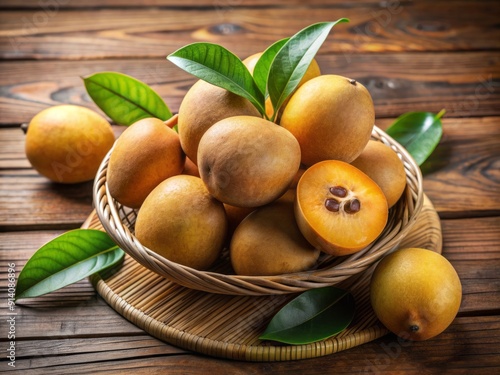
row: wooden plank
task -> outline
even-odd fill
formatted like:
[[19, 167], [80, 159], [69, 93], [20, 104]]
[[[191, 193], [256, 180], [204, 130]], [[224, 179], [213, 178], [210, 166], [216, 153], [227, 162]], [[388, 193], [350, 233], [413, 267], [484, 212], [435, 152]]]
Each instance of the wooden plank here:
[[[99, 341], [95, 339], [87, 339], [84, 346], [86, 353], [60, 356], [38, 356], [16, 359], [16, 369], [22, 369], [24, 374], [50, 373], [56, 375], [74, 373], [84, 374], [105, 373], [123, 373], [146, 374], [156, 373], [181, 374], [205, 374], [209, 373], [230, 374], [267, 373], [278, 374], [305, 373], [313, 375], [325, 374], [325, 368], [340, 374], [348, 374], [365, 372], [374, 373], [406, 373], [415, 374], [444, 372], [448, 374], [491, 374], [500, 367], [500, 316], [458, 318], [445, 332], [429, 341], [419, 342], [403, 342], [392, 335], [388, 335], [378, 340], [330, 355], [314, 359], [314, 365], [309, 361], [298, 361], [258, 363], [225, 360], [192, 354], [170, 355], [172, 354], [143, 355], [151, 351], [150, 346], [142, 347], [142, 343], [149, 345], [148, 341], [131, 341], [135, 346], [134, 351], [123, 349], [120, 341], [115, 349], [97, 353]], [[41, 341], [40, 345], [47, 347], [51, 341]]]
[[[317, 59], [323, 74], [336, 74], [354, 78], [366, 86], [372, 95], [375, 105], [377, 118], [396, 117], [408, 111], [430, 111], [437, 112], [443, 108], [447, 108], [447, 116], [461, 116], [472, 117], [492, 115], [500, 115], [500, 92], [497, 88], [500, 83], [500, 52], [456, 53], [404, 53], [340, 55], [320, 55]], [[141, 59], [137, 60], [106, 60], [71, 62], [55, 61], [47, 62], [17, 61], [0, 63], [0, 124], [20, 124], [28, 121], [42, 109], [56, 104], [71, 103], [97, 109], [88, 96], [80, 77], [103, 71], [116, 71], [130, 75], [145, 82], [155, 89], [173, 111], [177, 111], [184, 95], [196, 79], [164, 59]]]
[[[44, 10], [59, 9], [110, 8], [133, 8], [142, 7], [183, 8], [190, 7], [194, 8], [225, 9], [253, 7], [280, 7], [303, 6], [304, 0], [276, 0], [271, 3], [267, 0], [163, 0], [142, 0], [139, 5], [137, 1], [129, 0], [90, 0], [83, 2], [77, 2], [65, 0], [56, 0], [43, 2], [39, 0], [25, 0], [21, 2], [14, 0], [3, 0], [0, 4], [0, 8], [11, 9], [35, 9]], [[344, 0], [307, 0], [307, 6], [337, 6], [352, 7], [356, 5], [346, 3]], [[362, 4], [379, 4], [380, 0], [363, 0]], [[408, 4], [412, 0], [405, 0], [397, 2], [403, 4]]]
[[222, 44], [235, 53], [242, 56], [264, 49], [276, 40], [293, 35], [301, 29], [313, 23], [345, 17], [351, 19], [350, 23], [336, 26], [334, 34], [323, 45], [321, 53], [389, 52], [414, 51], [459, 51], [493, 49], [500, 49], [500, 30], [496, 28], [499, 3], [461, 1], [451, 4], [445, 1], [419, 2], [403, 3], [385, 2], [376, 5], [363, 3], [354, 7], [340, 4], [322, 7], [301, 7], [297, 18], [298, 8], [249, 8], [229, 7], [220, 9], [213, 7], [202, 9], [163, 9], [159, 8], [120, 10], [113, 9], [68, 11], [10, 11], [0, 13], [0, 57], [7, 59], [76, 59], [150, 57], [162, 58], [182, 46], [195, 41], [208, 41]]
[[[441, 218], [452, 218], [499, 214], [500, 191], [498, 173], [498, 163], [499, 157], [498, 144], [500, 144], [500, 117], [487, 117], [485, 118], [443, 118], [443, 136], [436, 150], [421, 167], [424, 177], [423, 184], [424, 190], [433, 203]], [[393, 120], [385, 119], [377, 122], [384, 130]]]
[[[112, 310], [95, 292], [86, 279], [49, 294], [36, 298], [23, 300], [15, 307], [22, 324], [16, 327], [18, 337], [23, 340], [31, 340], [45, 338], [96, 337], [111, 336], [136, 335], [141, 331]], [[499, 222], [498, 218], [476, 218], [463, 220], [442, 220], [444, 245], [443, 253], [452, 263], [461, 277], [463, 288], [463, 299], [459, 315], [496, 314], [500, 312], [500, 253]], [[5, 288], [7, 281], [7, 262], [15, 262], [16, 272], [20, 272], [26, 261], [39, 247], [64, 231], [32, 231], [30, 232], [18, 232], [0, 233], [0, 258], [6, 261], [0, 265], [0, 288]], [[0, 312], [0, 319], [5, 319], [7, 311], [3, 308]], [[481, 246], [479, 250], [476, 239], [481, 232]]]
[[[436, 150], [422, 167], [424, 174], [424, 190], [433, 202], [441, 218], [450, 218], [499, 215], [500, 209], [500, 189], [497, 175], [498, 149], [500, 142], [500, 117], [488, 117], [484, 118], [444, 118], [444, 137]], [[90, 213], [92, 208], [92, 182], [73, 185], [63, 185], [52, 183], [29, 167], [24, 155], [24, 144], [22, 132], [15, 128], [2, 128], [0, 132], [0, 206], [0, 229], [5, 230], [15, 230], [45, 228], [72, 228], [79, 227]], [[384, 119], [378, 123], [383, 129], [392, 123], [393, 119]], [[9, 168], [10, 163], [15, 164], [19, 169]], [[119, 131], [124, 127], [114, 127]]]

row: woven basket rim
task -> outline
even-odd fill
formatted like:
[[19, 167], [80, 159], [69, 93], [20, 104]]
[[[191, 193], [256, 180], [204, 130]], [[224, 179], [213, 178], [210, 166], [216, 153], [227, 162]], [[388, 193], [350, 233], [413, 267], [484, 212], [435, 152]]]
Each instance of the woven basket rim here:
[[108, 153], [99, 167], [94, 183], [93, 197], [97, 215], [107, 233], [122, 249], [145, 267], [177, 283], [187, 287], [213, 293], [240, 295], [261, 295], [293, 293], [326, 286], [335, 285], [365, 270], [388, 253], [395, 249], [414, 224], [423, 205], [422, 175], [419, 167], [409, 153], [397, 142], [375, 125], [372, 132], [372, 139], [377, 140], [391, 147], [399, 156], [403, 162], [407, 178], [407, 186], [402, 198], [391, 210], [397, 209], [400, 218], [396, 219], [391, 228], [388, 223], [381, 236], [366, 248], [354, 254], [340, 258], [331, 266], [293, 273], [271, 276], [253, 276], [219, 273], [213, 270], [201, 271], [168, 260], [142, 245], [132, 233], [126, 224], [128, 218], [124, 217], [121, 205], [112, 198], [107, 185], [106, 176], [109, 159], [114, 147]]

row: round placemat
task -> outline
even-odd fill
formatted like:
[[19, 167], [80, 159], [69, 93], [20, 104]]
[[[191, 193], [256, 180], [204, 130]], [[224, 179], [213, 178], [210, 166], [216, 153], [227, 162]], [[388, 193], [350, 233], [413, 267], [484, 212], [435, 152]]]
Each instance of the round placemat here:
[[[120, 267], [103, 273], [93, 275], [90, 279], [97, 291], [112, 308], [131, 322], [156, 338], [185, 349], [215, 357], [251, 361], [279, 361], [304, 359], [322, 356], [351, 348], [376, 339], [388, 333], [376, 318], [369, 301], [369, 281], [375, 265], [363, 273], [338, 286], [347, 289], [353, 294], [356, 305], [356, 314], [353, 321], [348, 328], [339, 334], [322, 341], [303, 345], [291, 345], [259, 340], [260, 335], [276, 312], [298, 294], [269, 296], [236, 296], [213, 294], [190, 289], [174, 283], [145, 268], [127, 255]], [[412, 231], [401, 242], [400, 247], [420, 247], [429, 249], [440, 253], [442, 244], [441, 228], [439, 218], [430, 200], [425, 195], [423, 208]], [[94, 212], [84, 224], [84, 228], [103, 229]]]

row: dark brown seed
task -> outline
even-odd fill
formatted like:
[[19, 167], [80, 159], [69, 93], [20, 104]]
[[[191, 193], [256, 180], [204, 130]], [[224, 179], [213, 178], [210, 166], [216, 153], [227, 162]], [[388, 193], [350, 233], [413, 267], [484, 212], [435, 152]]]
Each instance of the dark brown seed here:
[[354, 199], [349, 201], [344, 205], [344, 210], [348, 213], [352, 213], [350, 214], [356, 213], [360, 211], [360, 202], [358, 199]]
[[340, 186], [334, 186], [329, 189], [330, 193], [338, 197], [344, 198], [347, 194], [347, 190], [344, 188]]
[[409, 328], [411, 332], [417, 332], [419, 330], [419, 326], [415, 325], [411, 325]]
[[336, 200], [332, 198], [329, 198], [325, 200], [325, 205], [326, 209], [332, 212], [338, 212], [340, 207], [340, 203]]

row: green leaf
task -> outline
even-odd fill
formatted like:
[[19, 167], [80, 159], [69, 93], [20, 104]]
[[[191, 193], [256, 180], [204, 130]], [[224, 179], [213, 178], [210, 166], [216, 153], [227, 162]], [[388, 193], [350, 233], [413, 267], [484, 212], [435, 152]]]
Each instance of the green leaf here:
[[182, 69], [193, 75], [214, 85], [218, 86], [247, 99], [258, 109], [261, 114], [265, 114], [264, 100], [264, 96], [255, 82], [251, 74], [241, 60], [235, 55], [220, 45], [202, 42], [198, 42], [183, 47], [169, 55], [167, 59]]
[[306, 344], [325, 339], [342, 331], [351, 323], [354, 315], [354, 300], [352, 296], [349, 292], [333, 287], [325, 287], [327, 288], [312, 289], [301, 294], [286, 305], [275, 315], [267, 327], [265, 331], [259, 338], [261, 339], [272, 340], [289, 344]]
[[278, 52], [270, 68], [268, 82], [268, 89], [275, 115], [281, 106], [290, 94], [295, 90], [316, 54], [331, 30], [336, 24], [350, 20], [343, 18], [333, 22], [323, 22], [314, 24], [307, 27], [292, 36]]
[[263, 94], [267, 96], [267, 84], [269, 73], [270, 68], [273, 61], [275, 57], [278, 52], [289, 39], [290, 38], [286, 38], [276, 42], [266, 49], [260, 57], [256, 64], [254, 68], [253, 75], [255, 81], [257, 85]]
[[98, 107], [117, 124], [126, 125], [130, 125], [141, 119], [151, 117], [160, 119], [164, 121], [172, 117], [172, 113], [161, 97], [150, 87], [146, 84], [132, 77], [121, 73], [111, 72], [100, 72], [83, 78], [86, 89], [91, 98]]
[[34, 297], [49, 293], [80, 280], [115, 264], [123, 258], [124, 254], [105, 232], [89, 229], [78, 229], [66, 232], [47, 243], [37, 250], [24, 266], [18, 278], [16, 288], [16, 299]]
[[445, 114], [445, 110], [441, 110], [437, 115], [429, 112], [409, 112], [399, 117], [395, 121], [385, 132], [402, 145], [412, 156], [419, 166], [429, 157], [440, 141], [442, 134], [442, 126], [441, 117]]

